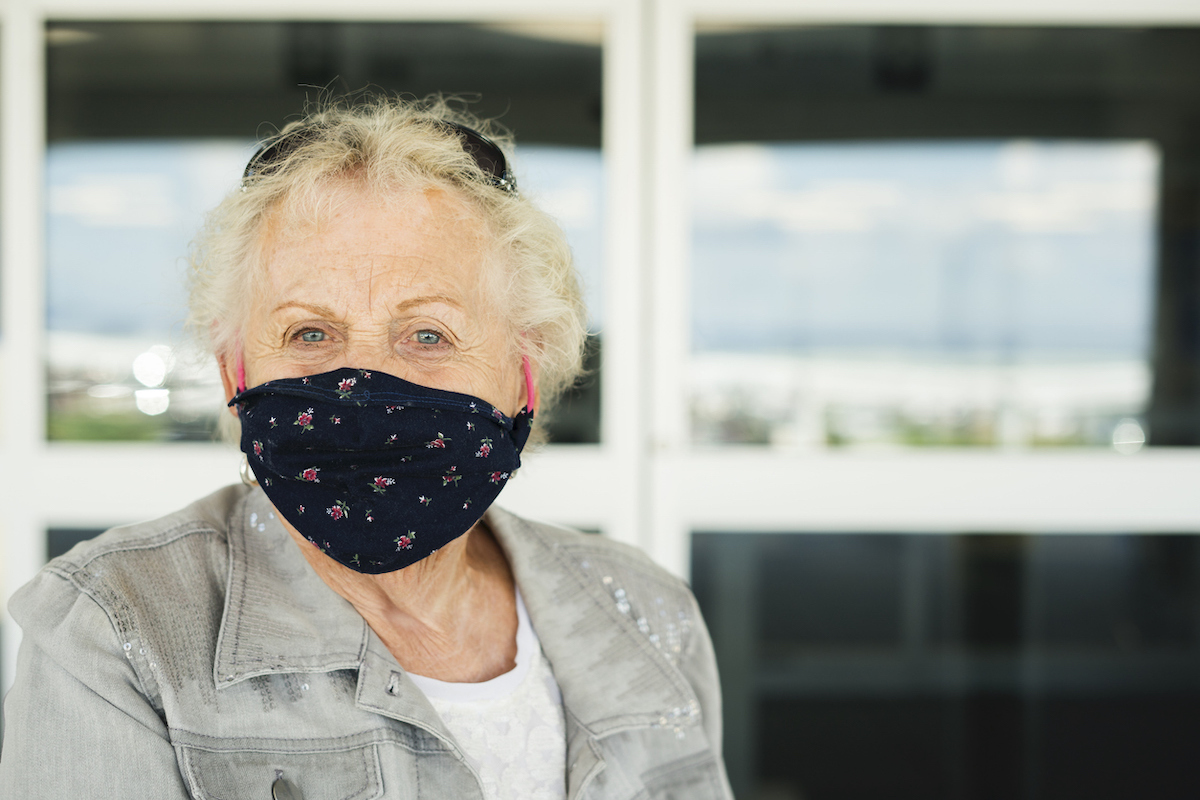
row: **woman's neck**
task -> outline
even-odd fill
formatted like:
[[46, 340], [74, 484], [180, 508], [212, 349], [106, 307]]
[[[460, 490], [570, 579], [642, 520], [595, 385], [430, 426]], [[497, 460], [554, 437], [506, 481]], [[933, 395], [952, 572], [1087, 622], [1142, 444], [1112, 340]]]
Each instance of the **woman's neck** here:
[[284, 521], [286, 528], [315, 572], [337, 593], [350, 602], [407, 671], [449, 682], [483, 682], [506, 672], [515, 667], [517, 618], [513, 576], [502, 550], [482, 520], [462, 536], [421, 561], [397, 571], [375, 575], [357, 573], [325, 555]]

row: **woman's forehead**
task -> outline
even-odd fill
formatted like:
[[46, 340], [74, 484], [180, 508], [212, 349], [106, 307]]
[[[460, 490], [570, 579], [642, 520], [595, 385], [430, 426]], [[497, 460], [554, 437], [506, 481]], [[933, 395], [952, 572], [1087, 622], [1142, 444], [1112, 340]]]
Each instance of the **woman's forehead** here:
[[432, 292], [458, 298], [463, 305], [474, 301], [483, 282], [487, 251], [484, 225], [469, 204], [447, 192], [436, 189], [382, 197], [351, 188], [339, 188], [324, 198], [316, 198], [315, 214], [277, 212], [265, 229], [263, 255], [266, 292], [276, 299], [299, 299], [324, 292], [370, 292], [372, 305], [403, 303], [412, 292]]
[[293, 237], [306, 238], [321, 234], [333, 225], [357, 224], [362, 225], [379, 221], [399, 232], [448, 226], [456, 227], [462, 236], [483, 237], [486, 226], [480, 212], [469, 200], [454, 189], [434, 185], [386, 191], [375, 190], [364, 181], [344, 178], [330, 181], [294, 193], [280, 200], [265, 216], [261, 235], [269, 242], [279, 242]]

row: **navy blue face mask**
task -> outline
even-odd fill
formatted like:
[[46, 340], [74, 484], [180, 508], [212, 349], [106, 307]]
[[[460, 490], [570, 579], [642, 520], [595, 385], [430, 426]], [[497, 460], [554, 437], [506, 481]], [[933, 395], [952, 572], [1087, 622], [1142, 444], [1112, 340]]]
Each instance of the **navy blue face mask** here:
[[359, 573], [376, 574], [401, 569], [423, 559], [472, 528], [520, 465], [519, 454], [529, 435], [533, 411], [525, 409], [512, 419], [485, 401], [466, 395], [421, 386], [384, 373], [347, 368], [302, 378], [274, 380], [240, 391], [229, 403], [237, 407], [241, 426], [241, 446], [259, 483], [282, 517], [331, 558]]

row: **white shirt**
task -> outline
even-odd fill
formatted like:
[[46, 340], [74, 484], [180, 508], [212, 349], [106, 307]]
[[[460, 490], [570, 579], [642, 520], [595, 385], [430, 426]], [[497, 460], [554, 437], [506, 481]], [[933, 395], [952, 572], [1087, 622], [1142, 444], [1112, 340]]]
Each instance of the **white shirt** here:
[[565, 726], [561, 692], [528, 617], [519, 589], [516, 594], [518, 621], [516, 666], [511, 671], [481, 683], [451, 683], [409, 673], [409, 677], [430, 701], [482, 781], [485, 800], [566, 800], [565, 765], [566, 757]]

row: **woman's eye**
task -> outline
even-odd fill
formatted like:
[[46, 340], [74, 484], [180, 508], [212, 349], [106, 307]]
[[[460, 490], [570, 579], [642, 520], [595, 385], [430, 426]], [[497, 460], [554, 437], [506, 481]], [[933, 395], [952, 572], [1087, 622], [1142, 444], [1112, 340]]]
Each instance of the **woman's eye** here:
[[325, 340], [326, 335], [323, 331], [315, 330], [308, 330], [303, 332], [299, 336], [299, 340], [306, 343], [317, 343]]
[[416, 333], [415, 340], [421, 344], [434, 345], [439, 344], [443, 341], [441, 335], [433, 331], [426, 330]]

